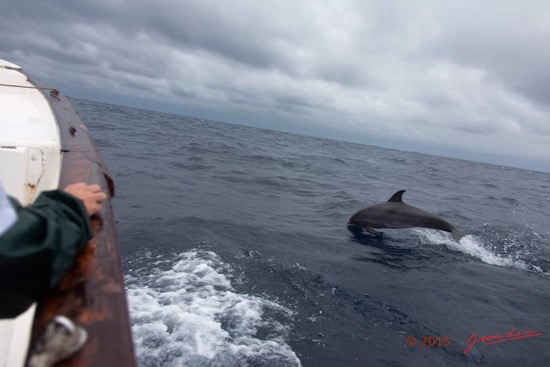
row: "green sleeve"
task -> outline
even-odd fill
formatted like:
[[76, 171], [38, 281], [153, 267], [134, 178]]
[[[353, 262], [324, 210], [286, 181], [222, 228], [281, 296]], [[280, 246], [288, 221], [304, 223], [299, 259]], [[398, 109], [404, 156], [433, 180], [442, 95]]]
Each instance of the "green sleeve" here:
[[0, 293], [21, 294], [35, 299], [40, 297], [51, 288], [57, 287], [65, 274], [72, 266], [76, 255], [86, 244], [91, 236], [91, 228], [90, 221], [82, 201], [60, 190], [55, 190], [42, 193], [33, 204], [23, 208], [13, 200], [18, 217], [17, 222], [0, 237]]

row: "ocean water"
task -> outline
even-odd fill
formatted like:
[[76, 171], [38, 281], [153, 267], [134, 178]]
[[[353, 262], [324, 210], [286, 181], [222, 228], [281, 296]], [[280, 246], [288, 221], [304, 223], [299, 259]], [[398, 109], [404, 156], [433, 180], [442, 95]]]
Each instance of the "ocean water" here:
[[[133, 332], [139, 366], [548, 366], [550, 355], [550, 174], [309, 137], [81, 100], [72, 101], [106, 159], [117, 186], [114, 205], [125, 271]], [[436, 214], [470, 234], [457, 243], [446, 233], [423, 229], [385, 230], [382, 239], [351, 232], [346, 229], [347, 218], [365, 206], [384, 201], [400, 189], [407, 189], [403, 201]], [[486, 342], [475, 342], [468, 354], [464, 352], [473, 341], [474, 335]]]

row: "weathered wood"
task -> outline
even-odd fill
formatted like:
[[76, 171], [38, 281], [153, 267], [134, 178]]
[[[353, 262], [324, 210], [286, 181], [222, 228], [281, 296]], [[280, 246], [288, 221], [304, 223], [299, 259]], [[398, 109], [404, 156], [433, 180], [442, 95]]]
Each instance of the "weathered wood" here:
[[110, 196], [103, 204], [100, 213], [92, 217], [92, 223], [94, 236], [85, 248], [78, 256], [74, 267], [64, 278], [59, 288], [40, 303], [35, 318], [35, 324], [33, 330], [33, 342], [41, 335], [48, 321], [56, 315], [65, 315], [87, 329], [89, 337], [83, 349], [72, 357], [62, 362], [58, 366], [120, 366], [131, 367], [136, 365], [118, 241], [110, 198], [114, 195], [114, 183], [103, 158], [97, 149], [87, 129], [66, 97], [46, 89], [40, 89], [49, 101], [59, 124], [62, 141], [62, 167], [59, 187], [63, 188], [71, 183], [82, 182], [99, 185]]

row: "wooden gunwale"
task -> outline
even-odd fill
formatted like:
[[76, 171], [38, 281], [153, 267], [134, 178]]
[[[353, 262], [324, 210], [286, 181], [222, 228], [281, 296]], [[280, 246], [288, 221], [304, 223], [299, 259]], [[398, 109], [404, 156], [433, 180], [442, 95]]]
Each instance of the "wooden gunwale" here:
[[88, 333], [88, 341], [80, 352], [55, 366], [74, 366], [131, 367], [136, 365], [131, 329], [118, 241], [111, 202], [115, 192], [114, 182], [100, 153], [96, 147], [90, 134], [67, 98], [56, 91], [29, 77], [29, 81], [37, 87], [48, 101], [57, 120], [61, 137], [62, 163], [59, 189], [72, 183], [83, 182], [100, 185], [102, 189], [109, 197], [104, 203], [99, 214], [92, 217], [93, 237], [77, 257], [74, 267], [64, 278], [58, 290], [50, 294], [43, 302], [39, 303], [34, 322], [31, 347], [44, 330], [49, 320], [56, 315], [65, 315], [84, 327]]

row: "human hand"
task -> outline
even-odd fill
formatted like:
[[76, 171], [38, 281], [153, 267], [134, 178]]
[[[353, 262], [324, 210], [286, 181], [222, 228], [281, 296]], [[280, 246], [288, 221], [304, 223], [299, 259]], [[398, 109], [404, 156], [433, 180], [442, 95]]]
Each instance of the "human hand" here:
[[64, 191], [74, 196], [83, 201], [87, 212], [90, 216], [99, 212], [102, 202], [107, 199], [107, 195], [101, 191], [100, 186], [95, 184], [89, 185], [83, 182], [72, 184], [64, 188]]

